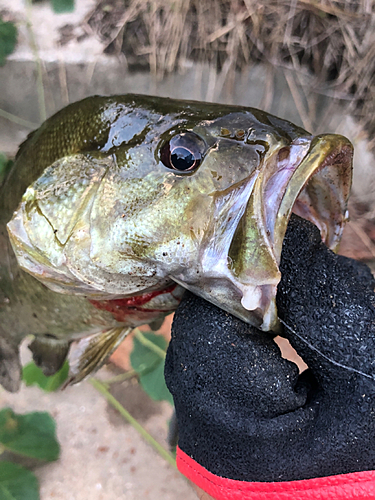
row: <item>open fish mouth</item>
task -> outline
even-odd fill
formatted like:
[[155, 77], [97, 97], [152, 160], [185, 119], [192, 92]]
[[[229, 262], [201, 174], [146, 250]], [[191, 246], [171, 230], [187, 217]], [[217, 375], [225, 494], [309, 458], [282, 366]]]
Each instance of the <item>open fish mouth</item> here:
[[[198, 295], [245, 321], [265, 331], [280, 329], [275, 300], [278, 284], [281, 278], [279, 267], [284, 236], [292, 212], [312, 222], [319, 228], [323, 240], [330, 249], [337, 250], [348, 215], [347, 204], [351, 188], [353, 147], [345, 137], [333, 134], [326, 134], [310, 138], [298, 138], [289, 146], [281, 148], [244, 182], [237, 186], [236, 196], [231, 193], [232, 202], [226, 203], [218, 199], [215, 217], [218, 224], [213, 225], [212, 232], [201, 252], [198, 266], [187, 272], [172, 276], [174, 280]], [[198, 284], [194, 278], [196, 272], [202, 277]]]
[[[276, 263], [280, 263], [282, 244], [290, 217], [292, 212], [314, 223], [320, 230], [322, 239], [331, 250], [336, 251], [341, 239], [345, 223], [348, 219], [347, 205], [351, 187], [352, 177], [352, 164], [353, 148], [349, 140], [341, 135], [317, 135], [312, 141], [307, 155], [294, 170], [273, 211], [269, 211], [271, 224], [267, 221], [267, 230], [271, 231], [271, 235]], [[278, 320], [275, 313], [272, 319], [272, 313], [264, 316], [262, 329], [278, 329]], [[272, 213], [276, 213], [274, 225]], [[270, 302], [275, 303], [274, 294]], [[270, 312], [274, 309], [272, 305]]]
[[282, 198], [276, 216], [274, 241], [278, 251], [276, 259], [280, 260], [282, 242], [292, 210], [296, 214], [312, 222], [319, 228], [323, 240], [329, 248], [335, 251], [340, 243], [345, 222], [348, 218], [347, 205], [351, 187], [352, 175], [352, 162], [353, 148], [349, 140], [342, 136], [336, 135], [321, 135], [314, 138], [307, 156], [293, 173]]

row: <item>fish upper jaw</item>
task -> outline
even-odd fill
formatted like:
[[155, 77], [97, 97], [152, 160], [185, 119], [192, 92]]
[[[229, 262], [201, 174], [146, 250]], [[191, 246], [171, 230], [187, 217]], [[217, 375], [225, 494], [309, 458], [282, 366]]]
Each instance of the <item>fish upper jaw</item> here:
[[278, 210], [275, 225], [275, 246], [278, 250], [277, 258], [280, 259], [282, 244], [285, 234], [287, 225], [292, 211], [303, 218], [308, 219], [318, 227], [321, 233], [322, 239], [331, 250], [336, 251], [340, 242], [345, 223], [348, 218], [347, 204], [350, 193], [352, 178], [352, 169], [353, 147], [349, 140], [338, 134], [323, 134], [315, 137], [312, 142], [308, 153], [292, 176], [285, 191]]

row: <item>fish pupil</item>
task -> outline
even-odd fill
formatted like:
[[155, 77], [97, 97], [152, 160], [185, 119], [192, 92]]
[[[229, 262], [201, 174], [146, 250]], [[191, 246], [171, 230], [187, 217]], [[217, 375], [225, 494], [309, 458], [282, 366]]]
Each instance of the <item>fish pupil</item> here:
[[181, 171], [187, 170], [195, 166], [196, 160], [193, 153], [186, 148], [182, 147], [176, 147], [171, 153], [170, 161], [174, 168]]
[[199, 136], [192, 132], [186, 131], [175, 135], [167, 142], [163, 144], [160, 150], [160, 159], [166, 167], [176, 172], [176, 174], [185, 172], [190, 173], [198, 168], [207, 149], [207, 146], [204, 140]]

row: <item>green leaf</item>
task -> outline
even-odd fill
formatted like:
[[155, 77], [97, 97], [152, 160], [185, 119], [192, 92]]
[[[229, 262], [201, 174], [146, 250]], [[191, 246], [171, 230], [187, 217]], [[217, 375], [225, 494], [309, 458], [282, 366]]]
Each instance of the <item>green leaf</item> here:
[[166, 385], [164, 377], [164, 361], [160, 361], [155, 367], [156, 368], [150, 370], [145, 373], [140, 375], [140, 383], [145, 392], [154, 400], [159, 401], [165, 400], [169, 402], [173, 405], [173, 398]]
[[68, 362], [65, 362], [62, 368], [52, 376], [45, 376], [40, 368], [36, 366], [35, 362], [31, 362], [23, 367], [23, 380], [27, 386], [37, 385], [46, 392], [50, 392], [55, 391], [65, 382], [68, 377], [69, 371], [69, 366]]
[[60, 448], [56, 438], [55, 420], [46, 412], [34, 412], [23, 415], [14, 413], [10, 408], [6, 408], [0, 411], [0, 446], [6, 450], [25, 457], [48, 461], [56, 460], [59, 456]]
[[72, 12], [74, 9], [74, 0], [51, 0], [52, 6], [53, 9], [55, 13], [59, 13]]
[[[134, 337], [133, 344], [134, 346], [130, 356], [130, 361], [132, 366], [135, 371], [139, 374], [151, 368], [156, 364], [161, 362], [162, 360], [161, 356], [156, 352], [152, 350], [149, 346], [145, 345], [136, 337]], [[166, 350], [167, 344], [166, 340], [161, 335], [157, 335], [153, 333], [142, 333], [142, 337], [144, 337], [147, 341], [151, 342], [158, 347], [164, 351]]]
[[15, 25], [11, 22], [5, 22], [0, 18], [0, 66], [4, 65], [6, 61], [6, 57], [13, 52], [17, 42], [17, 29]]
[[147, 394], [153, 399], [159, 401], [166, 400], [173, 404], [173, 399], [165, 384], [164, 375], [164, 368], [165, 358], [157, 352], [150, 345], [146, 345], [138, 338], [143, 338], [150, 342], [165, 352], [167, 346], [167, 342], [162, 336], [151, 333], [142, 333], [140, 337], [135, 336], [133, 350], [130, 356], [131, 364], [133, 368], [139, 375], [140, 384]]
[[23, 467], [7, 461], [0, 461], [0, 500], [39, 500], [39, 488], [38, 481], [34, 474]]
[[6, 167], [8, 163], [8, 161], [7, 157], [4, 153], [0, 152], [0, 176]]

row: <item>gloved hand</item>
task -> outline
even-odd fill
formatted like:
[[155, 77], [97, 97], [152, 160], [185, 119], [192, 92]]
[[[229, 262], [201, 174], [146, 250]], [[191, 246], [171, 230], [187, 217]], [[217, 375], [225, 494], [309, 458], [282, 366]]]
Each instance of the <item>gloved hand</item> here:
[[368, 268], [350, 259], [332, 254], [321, 241], [319, 231], [309, 222], [293, 216], [285, 238], [281, 264], [282, 280], [278, 287], [277, 303], [279, 315], [284, 325], [284, 335], [310, 367], [299, 377], [296, 365], [282, 358], [279, 349], [269, 334], [261, 332], [192, 294], [187, 294], [175, 315], [165, 369], [166, 382], [174, 398], [180, 436], [177, 451], [178, 469], [197, 485], [216, 499], [307, 500], [375, 499], [375, 305], [374, 280]]

